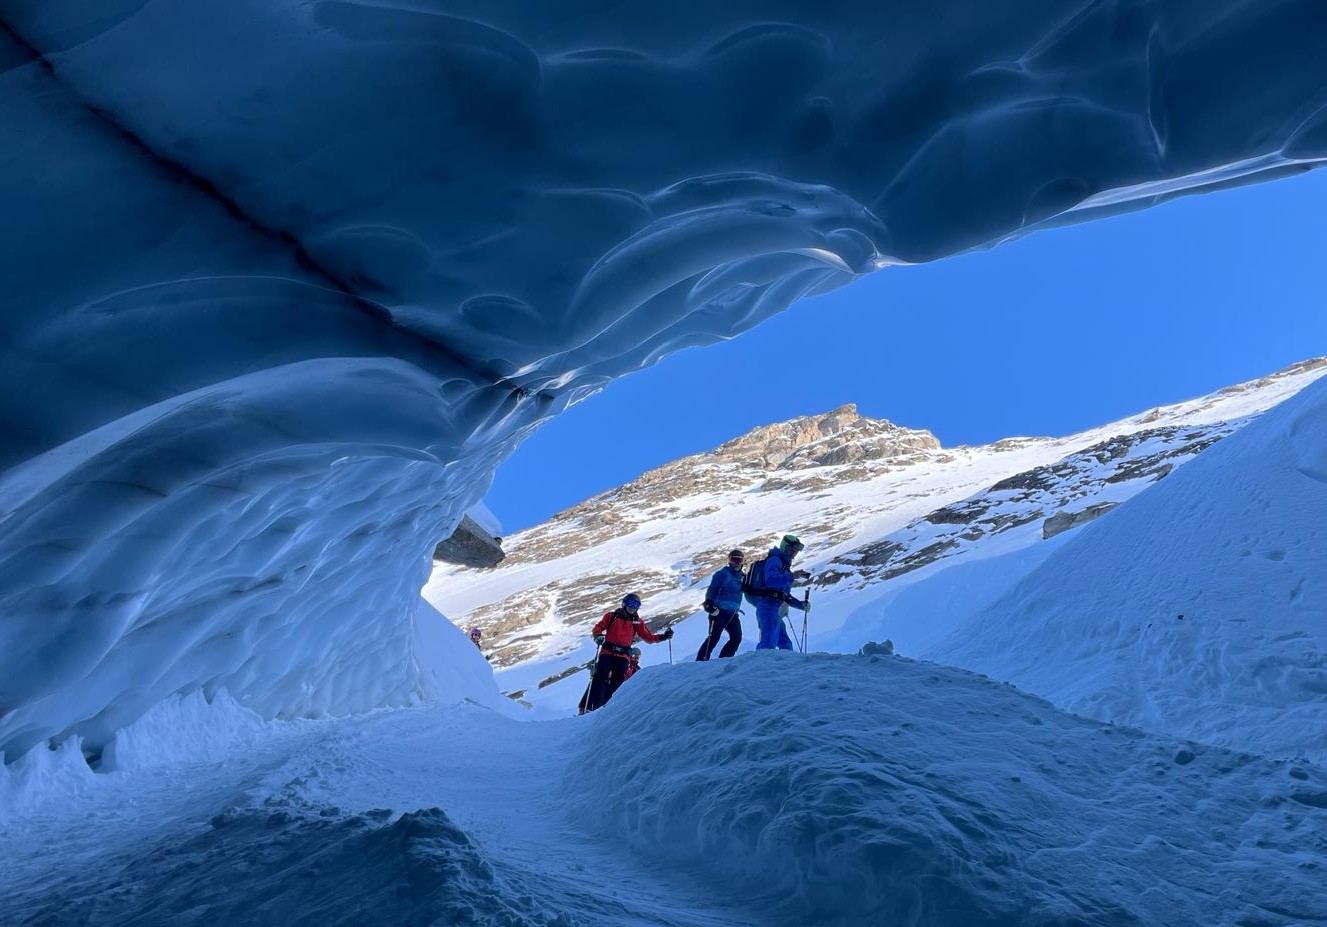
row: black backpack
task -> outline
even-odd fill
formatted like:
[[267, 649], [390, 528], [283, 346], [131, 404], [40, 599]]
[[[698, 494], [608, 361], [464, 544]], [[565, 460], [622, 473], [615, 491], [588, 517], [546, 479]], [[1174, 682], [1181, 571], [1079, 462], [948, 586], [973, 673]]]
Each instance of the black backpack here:
[[753, 562], [741, 579], [741, 592], [751, 597], [768, 597], [777, 593], [768, 587], [765, 582], [765, 569], [768, 558], [762, 558]]

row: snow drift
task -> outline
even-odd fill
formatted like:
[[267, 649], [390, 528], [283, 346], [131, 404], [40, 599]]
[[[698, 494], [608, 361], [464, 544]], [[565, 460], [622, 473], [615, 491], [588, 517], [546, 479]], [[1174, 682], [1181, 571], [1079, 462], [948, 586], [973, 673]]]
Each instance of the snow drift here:
[[1327, 760], [1327, 592], [1321, 580], [1327, 545], [1320, 514], [1327, 509], [1327, 384], [1320, 380], [1069, 540], [998, 600], [973, 615], [927, 656], [995, 675], [1078, 713], [1256, 752]]
[[429, 697], [411, 655], [428, 552], [482, 494], [493, 469], [530, 428], [614, 378], [685, 346], [737, 335], [795, 300], [882, 266], [928, 260], [1037, 228], [1147, 205], [1169, 196], [1297, 171], [1327, 158], [1327, 110], [1320, 85], [1327, 35], [1315, 0], [1027, 2], [1016, 11], [974, 0], [927, 6], [731, 2], [612, 6], [579, 0], [550, 7], [437, 0], [414, 4], [296, 0], [204, 6], [185, 0], [11, 2], [0, 2], [0, 112], [8, 141], [0, 174], [3, 340], [0, 344], [0, 746], [9, 759], [43, 739], [78, 734], [94, 747], [167, 694], [224, 688], [265, 716], [341, 712]]
[[674, 866], [733, 897], [769, 906], [760, 923], [799, 925], [1035, 925], [1304, 924], [1327, 917], [1317, 830], [1327, 821], [1327, 792], [1320, 767], [1246, 756], [1087, 721], [1005, 685], [961, 670], [896, 657], [759, 653], [716, 662], [643, 670], [594, 716], [563, 793], [584, 829], [625, 846], [632, 859]]

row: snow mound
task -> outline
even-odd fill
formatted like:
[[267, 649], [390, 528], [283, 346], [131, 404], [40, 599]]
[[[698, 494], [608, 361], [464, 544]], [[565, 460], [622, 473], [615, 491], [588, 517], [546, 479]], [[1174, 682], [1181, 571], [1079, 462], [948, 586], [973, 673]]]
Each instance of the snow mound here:
[[933, 259], [1041, 227], [1144, 206], [1171, 196], [1300, 171], [1327, 158], [1327, 113], [1320, 96], [1327, 37], [1315, 2], [1027, 2], [1016, 11], [981, 0], [918, 6], [737, 2], [677, 4], [662, 23], [655, 6], [575, 0], [554, 5], [281, 0], [227, 4], [51, 0], [6, 4], [0, 36], [0, 104], [8, 139], [0, 185], [4, 339], [0, 356], [0, 748], [9, 760], [45, 739], [81, 736], [93, 749], [166, 696], [222, 689], [264, 716], [318, 715], [409, 703], [421, 696], [411, 628], [432, 547], [482, 495], [495, 467], [533, 427], [616, 378], [683, 347], [736, 336], [793, 302], [883, 266]]
[[97, 885], [83, 885], [75, 897], [18, 893], [0, 902], [6, 923], [26, 922], [56, 925], [99, 924], [131, 927], [232, 924], [483, 924], [504, 927], [573, 927], [564, 917], [541, 913], [529, 893], [504, 883], [479, 846], [440, 809], [429, 808], [396, 816], [384, 810], [346, 817], [333, 807], [306, 813], [277, 807], [229, 811], [215, 816], [196, 835], [178, 842], [166, 842], [122, 868], [113, 865], [114, 878]]
[[895, 657], [758, 653], [716, 663], [646, 669], [623, 687], [611, 703], [595, 715], [563, 794], [583, 828], [627, 845], [632, 857], [701, 873], [731, 893], [755, 895], [781, 913], [769, 923], [954, 925], [1291, 924], [1327, 918], [1327, 892], [1320, 875], [1327, 856], [1316, 836], [1327, 823], [1327, 775], [1318, 767], [1233, 754], [1076, 718], [1005, 685], [955, 669]]
[[1320, 514], [1327, 510], [1327, 382], [1317, 382], [1077, 534], [988, 607], [977, 612], [926, 656], [1005, 679], [1074, 712], [1252, 752], [1327, 760], [1327, 572], [1327, 537]]

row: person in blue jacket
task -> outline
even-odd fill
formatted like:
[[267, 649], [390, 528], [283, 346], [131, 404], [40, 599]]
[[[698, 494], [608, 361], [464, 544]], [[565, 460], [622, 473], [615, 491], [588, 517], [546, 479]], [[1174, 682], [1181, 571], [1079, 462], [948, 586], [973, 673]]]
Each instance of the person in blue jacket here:
[[742, 602], [741, 586], [744, 557], [743, 552], [735, 549], [729, 552], [727, 564], [712, 575], [702, 608], [709, 616], [709, 633], [696, 655], [696, 661], [708, 661], [723, 632], [728, 632], [729, 639], [717, 656], [721, 658], [732, 657], [739, 648], [742, 638], [742, 630], [738, 615]]
[[792, 559], [804, 548], [797, 536], [789, 534], [784, 536], [778, 547], [771, 549], [764, 564], [763, 577], [756, 577], [755, 589], [746, 595], [755, 607], [761, 637], [755, 649], [794, 649], [783, 622], [786, 605], [805, 610], [808, 603], [792, 596], [790, 592], [794, 579], [807, 575], [800, 571], [791, 571]]

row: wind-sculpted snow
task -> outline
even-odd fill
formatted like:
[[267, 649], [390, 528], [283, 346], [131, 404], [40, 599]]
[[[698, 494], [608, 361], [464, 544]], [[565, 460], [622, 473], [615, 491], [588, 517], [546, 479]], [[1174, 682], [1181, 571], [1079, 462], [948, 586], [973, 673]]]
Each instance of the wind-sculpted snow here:
[[[438, 808], [406, 813], [395, 820], [387, 809], [347, 818], [330, 807], [321, 816], [278, 808], [226, 810], [186, 840], [167, 841], [115, 872], [105, 885], [78, 886], [76, 899], [50, 892], [34, 901], [22, 897], [6, 900], [6, 906], [29, 922], [56, 925], [100, 924], [139, 927], [154, 925], [273, 924], [491, 924], [506, 927], [563, 927], [566, 921], [529, 913], [533, 900], [504, 886], [473, 841]], [[133, 891], [115, 890], [127, 882]]]
[[224, 687], [264, 714], [348, 711], [419, 696], [410, 632], [430, 551], [483, 492], [493, 468], [532, 427], [611, 380], [683, 347], [735, 336], [797, 299], [885, 265], [929, 260], [1026, 231], [1303, 168], [1327, 157], [1324, 14], [1316, 0], [1019, 4], [776, 3], [556, 4], [257, 2], [202, 5], [184, 0], [0, 2], [0, 124], [4, 124], [0, 419], [0, 744], [8, 757], [45, 738], [79, 732], [92, 744], [171, 692]]
[[993, 680], [941, 666], [894, 657], [761, 652], [725, 661], [646, 669], [594, 716], [562, 795], [581, 829], [624, 846], [637, 865], [666, 864], [731, 897], [757, 897], [778, 910], [758, 923], [808, 925], [892, 924], [999, 927], [1042, 925], [1307, 924], [1327, 918], [1327, 894], [1321, 885], [1322, 841], [1314, 835], [1326, 820], [1323, 769], [1304, 763], [1257, 758], [1083, 720]]

